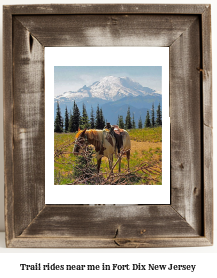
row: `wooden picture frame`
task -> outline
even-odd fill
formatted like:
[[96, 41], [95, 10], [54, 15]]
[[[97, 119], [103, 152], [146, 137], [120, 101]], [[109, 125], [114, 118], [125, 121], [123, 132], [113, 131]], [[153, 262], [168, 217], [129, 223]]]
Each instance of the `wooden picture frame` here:
[[[6, 247], [109, 247], [158, 247], [207, 246], [213, 244], [213, 183], [212, 174], [213, 170], [212, 153], [212, 88], [211, 41], [211, 5], [166, 5], [132, 4], [54, 5], [32, 5], [4, 6], [4, 134], [5, 166], [5, 203]], [[44, 50], [45, 46], [99, 46], [151, 46], [170, 47], [170, 108], [171, 130], [171, 205], [97, 205], [93, 206], [83, 205], [45, 205], [44, 199], [45, 187], [45, 153], [44, 68]]]

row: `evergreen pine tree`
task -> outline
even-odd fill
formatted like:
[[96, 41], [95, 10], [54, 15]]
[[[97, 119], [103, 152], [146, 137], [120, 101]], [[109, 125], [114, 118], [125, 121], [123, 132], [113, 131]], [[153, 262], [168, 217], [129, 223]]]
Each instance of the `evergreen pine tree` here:
[[56, 115], [54, 123], [54, 132], [61, 133], [63, 132], [63, 118], [62, 118], [60, 109], [59, 102], [57, 102], [57, 106]]
[[67, 107], [66, 105], [65, 114], [65, 132], [68, 132], [69, 128], [69, 117]]
[[79, 131], [78, 130], [78, 128], [80, 124], [80, 112], [76, 103], [75, 102], [74, 100], [73, 115], [73, 132]]
[[61, 117], [61, 129], [64, 130], [64, 120], [62, 116]]
[[131, 117], [130, 112], [130, 107], [128, 107], [127, 115], [125, 121], [125, 128], [127, 129], [131, 129], [132, 127]]
[[99, 112], [100, 125], [100, 129], [103, 129], [105, 125], [105, 120], [103, 114], [102, 107]]
[[69, 132], [73, 132], [73, 124], [74, 120], [73, 122], [73, 116], [70, 108], [69, 122]]
[[87, 128], [88, 130], [89, 126], [89, 120], [85, 105], [83, 102], [83, 106], [82, 113], [81, 121], [80, 125], [81, 129]]
[[94, 117], [93, 107], [91, 106], [90, 120], [90, 128], [93, 129], [95, 128], [95, 124]]
[[122, 129], [126, 128], [124, 126], [124, 122], [122, 114], [120, 117], [119, 115], [119, 123], [118, 124], [121, 129]]
[[157, 115], [156, 120], [156, 124], [159, 126], [163, 125], [162, 124], [162, 116], [160, 103], [159, 103], [156, 113]]
[[136, 124], [134, 118], [134, 112], [133, 114], [132, 125], [132, 129], [136, 129]]
[[116, 124], [119, 125], [119, 118], [120, 118], [118, 114], [118, 118]]
[[152, 104], [151, 115], [151, 126], [154, 127], [155, 125], [155, 121], [154, 108], [154, 103]]
[[69, 131], [72, 132], [77, 132], [81, 121], [80, 116], [80, 112], [77, 105], [74, 100], [73, 110], [73, 114], [72, 114], [70, 109], [69, 125]]
[[100, 129], [101, 127], [100, 112], [99, 105], [98, 103], [97, 107], [95, 119], [95, 127], [96, 129]]
[[151, 127], [151, 123], [150, 119], [149, 110], [147, 112], [145, 123], [145, 127]]
[[142, 122], [141, 115], [138, 122], [138, 128], [141, 129], [142, 129]]

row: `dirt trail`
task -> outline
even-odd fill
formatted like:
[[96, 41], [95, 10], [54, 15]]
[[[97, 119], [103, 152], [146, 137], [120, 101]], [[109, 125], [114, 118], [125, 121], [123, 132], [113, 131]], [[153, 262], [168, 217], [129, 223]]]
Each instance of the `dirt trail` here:
[[[142, 151], [149, 151], [150, 149], [150, 148], [154, 150], [154, 149], [158, 148], [162, 149], [162, 142], [156, 142], [158, 143], [150, 142], [139, 142], [132, 140], [131, 141], [131, 155], [135, 152], [137, 152], [140, 157], [142, 155]], [[103, 156], [102, 160], [105, 161], [108, 159], [104, 157]]]
[[132, 153], [136, 151], [139, 153], [143, 151], [143, 150], [147, 151], [151, 148], [153, 149], [158, 148], [162, 149], [162, 142], [156, 142], [158, 143], [150, 142], [139, 142], [131, 140], [131, 153]]

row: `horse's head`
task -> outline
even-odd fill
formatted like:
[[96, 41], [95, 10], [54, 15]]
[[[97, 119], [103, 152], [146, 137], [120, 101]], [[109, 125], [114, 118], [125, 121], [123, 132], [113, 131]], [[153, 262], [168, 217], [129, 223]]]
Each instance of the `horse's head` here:
[[75, 143], [73, 151], [73, 154], [78, 155], [82, 147], [86, 146], [87, 140], [85, 132], [86, 132], [86, 129], [82, 130], [79, 129], [79, 130], [75, 137]]

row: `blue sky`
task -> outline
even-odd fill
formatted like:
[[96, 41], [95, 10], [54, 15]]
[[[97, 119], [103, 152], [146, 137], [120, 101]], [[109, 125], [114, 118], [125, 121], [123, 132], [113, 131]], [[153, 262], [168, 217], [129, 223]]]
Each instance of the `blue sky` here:
[[126, 66], [89, 66], [85, 67], [75, 66], [54, 66], [54, 95], [56, 96], [62, 94], [67, 91], [76, 91], [85, 85], [89, 86], [96, 81], [100, 81], [103, 77], [107, 76], [128, 77], [139, 83], [145, 87], [149, 87], [157, 91], [162, 91], [162, 67], [160, 66]]

